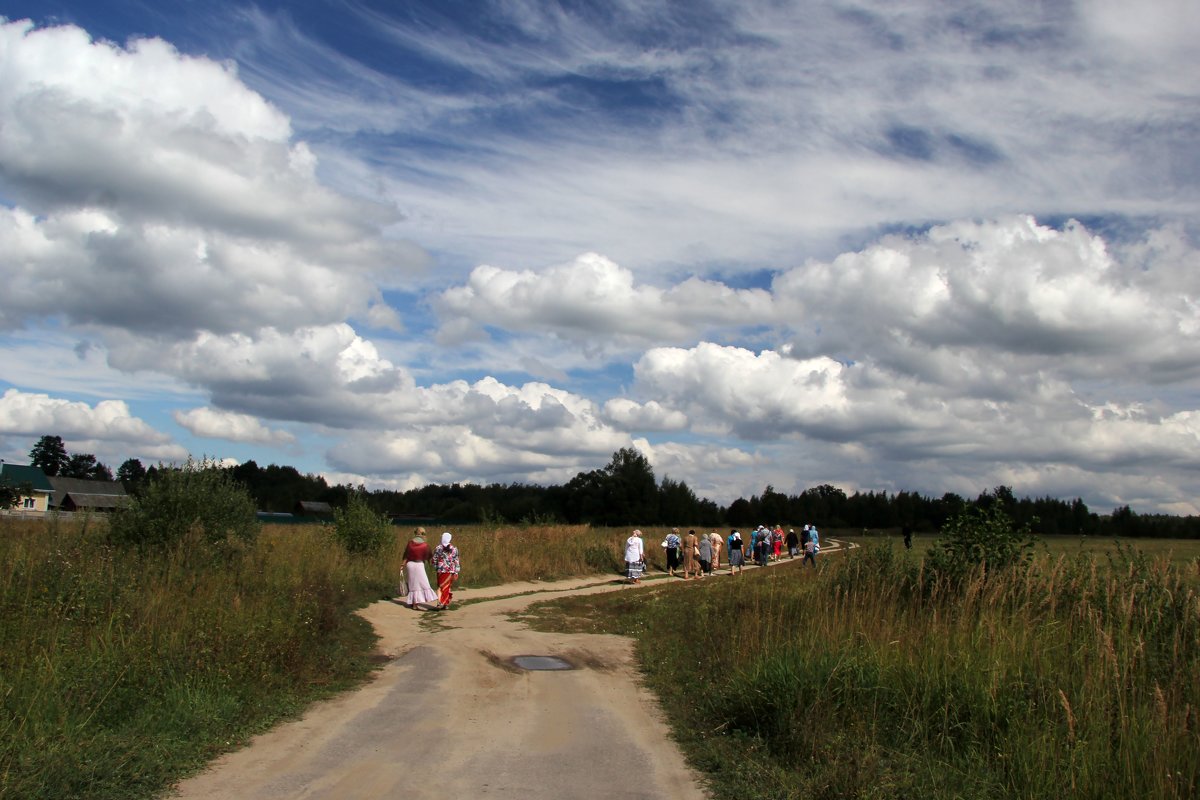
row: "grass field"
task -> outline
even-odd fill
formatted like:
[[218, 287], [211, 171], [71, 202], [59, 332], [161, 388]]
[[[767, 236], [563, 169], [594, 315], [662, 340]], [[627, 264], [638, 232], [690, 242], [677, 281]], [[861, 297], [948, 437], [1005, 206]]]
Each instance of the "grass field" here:
[[[896, 538], [856, 536], [865, 546], [844, 558], [825, 556], [817, 573], [792, 565], [700, 582], [650, 581], [643, 590], [575, 601], [569, 614], [593, 630], [613, 628], [635, 636], [648, 679], [663, 698], [691, 760], [711, 778], [717, 797], [1188, 797], [1199, 790], [1200, 624], [1194, 589], [1199, 551], [1193, 542], [1046, 541], [1046, 551], [1027, 572], [950, 591], [921, 575], [918, 557], [933, 540], [919, 538], [910, 552]], [[374, 635], [352, 610], [394, 592], [406, 531], [377, 557], [349, 557], [317, 526], [267, 526], [254, 544], [225, 552], [218, 561], [189, 558], [188, 541], [171, 554], [145, 555], [109, 548], [95, 522], [56, 524], [0, 520], [0, 796], [7, 798], [147, 798], [263, 728], [369, 676]], [[463, 553], [464, 587], [618, 572], [627, 530], [558, 526], [507, 528], [475, 526], [453, 531]], [[662, 528], [643, 528], [652, 568], [663, 569]]]
[[[1107, 560], [1110, 556], [1119, 560], [1123, 559], [1122, 552], [1130, 550], [1142, 553], [1151, 558], [1162, 558], [1173, 564], [1186, 569], [1190, 567], [1200, 572], [1200, 539], [1131, 538], [1116, 540], [1099, 537], [1053, 536], [1036, 536], [1035, 552], [1054, 556], [1065, 555], [1072, 556], [1082, 554]], [[863, 545], [874, 542], [889, 542], [898, 547], [902, 546], [902, 538], [899, 531], [891, 531], [865, 534], [860, 530], [839, 529], [822, 532], [824, 536], [848, 540]], [[914, 534], [912, 553], [919, 556], [925, 553], [938, 539], [936, 534]]]

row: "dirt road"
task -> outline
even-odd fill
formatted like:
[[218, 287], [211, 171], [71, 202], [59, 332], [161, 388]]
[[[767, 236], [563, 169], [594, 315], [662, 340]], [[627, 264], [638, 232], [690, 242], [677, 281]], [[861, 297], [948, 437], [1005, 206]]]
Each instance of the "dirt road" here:
[[[380, 650], [392, 658], [365, 687], [317, 705], [302, 717], [255, 738], [249, 746], [218, 759], [209, 769], [177, 787], [179, 798], [246, 800], [286, 799], [471, 798], [704, 798], [699, 782], [670, 738], [653, 696], [639, 684], [629, 639], [614, 636], [537, 633], [507, 619], [508, 613], [561, 592], [584, 593], [635, 588], [591, 579], [456, 591], [456, 600], [530, 592], [538, 593], [471, 604], [443, 613], [416, 612], [391, 602], [377, 602], [362, 612], [381, 636]], [[520, 655], [562, 656], [578, 668], [558, 671], [528, 671], [515, 668], [507, 660]]]
[[[530, 800], [653, 798], [688, 800], [705, 797], [699, 780], [671, 739], [655, 697], [640, 685], [629, 638], [605, 635], [538, 633], [510, 620], [507, 614], [556, 595], [642, 590], [621, 582], [594, 577], [553, 583], [513, 584], [485, 589], [456, 591], [456, 600], [490, 599], [439, 613], [413, 611], [393, 602], [377, 602], [361, 612], [381, 637], [379, 648], [390, 660], [365, 687], [314, 706], [303, 717], [255, 738], [247, 747], [217, 759], [205, 772], [178, 785], [176, 796], [185, 800], [337, 800], [503, 798]], [[520, 656], [560, 656], [577, 668], [558, 671], [530, 671], [514, 668], [509, 659]], [[841, 544], [830, 540], [826, 550], [840, 550]], [[723, 574], [705, 580], [731, 580]]]

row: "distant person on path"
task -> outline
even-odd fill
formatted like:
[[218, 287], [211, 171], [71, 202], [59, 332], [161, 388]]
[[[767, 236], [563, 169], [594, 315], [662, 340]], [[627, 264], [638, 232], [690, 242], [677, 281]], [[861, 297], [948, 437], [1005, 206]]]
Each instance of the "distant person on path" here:
[[446, 530], [441, 537], [441, 542], [433, 554], [433, 562], [438, 580], [438, 610], [444, 610], [449, 609], [452, 597], [452, 586], [458, 579], [461, 568], [459, 551], [457, 547], [451, 544], [452, 534]]
[[760, 526], [758, 540], [755, 547], [756, 557], [759, 566], [765, 567], [769, 565], [771, 549], [771, 531], [764, 526]]
[[625, 551], [625, 559], [627, 570], [627, 576], [631, 583], [637, 584], [641, 578], [644, 566], [644, 549], [641, 530], [634, 530], [626, 542]]
[[404, 602], [411, 609], [415, 609], [418, 604], [435, 604], [439, 598], [430, 585], [425, 569], [425, 562], [431, 558], [432, 553], [424, 538], [426, 529], [419, 526], [405, 548], [403, 562], [408, 589]]
[[723, 542], [721, 537], [715, 529], [710, 532], [709, 537], [711, 541], [713, 557], [712, 561], [713, 571], [719, 571], [721, 563], [720, 556]]
[[778, 560], [781, 558], [784, 535], [781, 525], [777, 524], [772, 533], [771, 541], [772, 543], [772, 552], [773, 560]]
[[736, 575], [742, 571], [744, 559], [743, 544], [740, 533], [736, 530], [732, 530], [727, 542], [728, 548], [728, 561], [730, 568], [730, 575]]
[[819, 552], [819, 535], [815, 525], [813, 526], [808, 526], [808, 536], [804, 546], [804, 553], [803, 562], [811, 564], [812, 568], [816, 568], [816, 557]]
[[905, 525], [903, 528], [903, 541], [906, 549], [912, 549], [912, 544], [913, 534], [911, 526]]
[[675, 570], [679, 568], [682, 562], [680, 550], [682, 546], [682, 541], [678, 533], [678, 529], [674, 529], [666, 537], [664, 541], [668, 573], [673, 578], [675, 574]]
[[699, 538], [698, 546], [700, 569], [700, 578], [710, 574], [712, 570], [712, 559], [713, 555], [711, 539], [706, 534]]
[[790, 527], [785, 540], [789, 554], [789, 559], [794, 559], [795, 556], [799, 554], [799, 539], [794, 529]]
[[[688, 579], [691, 577], [699, 577], [698, 552], [698, 542], [694, 530], [690, 530], [688, 534], [683, 541], [683, 578]], [[678, 533], [679, 529], [675, 527], [674, 531]]]

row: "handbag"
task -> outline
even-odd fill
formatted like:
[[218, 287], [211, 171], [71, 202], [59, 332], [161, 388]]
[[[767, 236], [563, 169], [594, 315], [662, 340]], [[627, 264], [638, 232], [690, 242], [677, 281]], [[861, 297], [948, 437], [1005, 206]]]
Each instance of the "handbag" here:
[[668, 542], [665, 538], [661, 543], [660, 547], [664, 548], [664, 549], [668, 547]]

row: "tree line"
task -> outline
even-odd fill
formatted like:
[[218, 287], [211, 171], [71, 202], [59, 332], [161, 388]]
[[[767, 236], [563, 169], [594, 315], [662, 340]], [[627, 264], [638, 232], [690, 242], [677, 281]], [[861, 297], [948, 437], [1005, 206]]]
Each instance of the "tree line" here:
[[[767, 485], [761, 494], [736, 499], [725, 508], [698, 495], [684, 482], [665, 476], [659, 481], [646, 457], [635, 448], [621, 448], [604, 467], [579, 473], [564, 485], [545, 486], [519, 483], [467, 484], [432, 484], [406, 491], [368, 490], [363, 486], [330, 485], [323, 477], [274, 464], [263, 467], [252, 460], [231, 467], [217, 467], [246, 488], [262, 512], [292, 512], [299, 501], [320, 501], [343, 509], [352, 495], [363, 498], [374, 511], [398, 519], [423, 519], [450, 523], [644, 525], [675, 525], [718, 527], [816, 524], [825, 528], [876, 531], [910, 528], [916, 531], [937, 531], [968, 507], [987, 508], [996, 503], [1017, 524], [1043, 534], [1132, 537], [1200, 538], [1200, 517], [1136, 513], [1127, 505], [1101, 516], [1079, 499], [1016, 497], [1009, 487], [999, 486], [970, 499], [951, 492], [933, 498], [914, 492], [868, 491], [849, 493], [826, 483], [789, 496]], [[59, 436], [43, 436], [30, 453], [31, 462], [47, 474], [112, 479], [111, 473], [90, 454], [68, 454]], [[145, 467], [136, 459], [125, 460], [115, 476], [134, 494], [167, 465]]]

